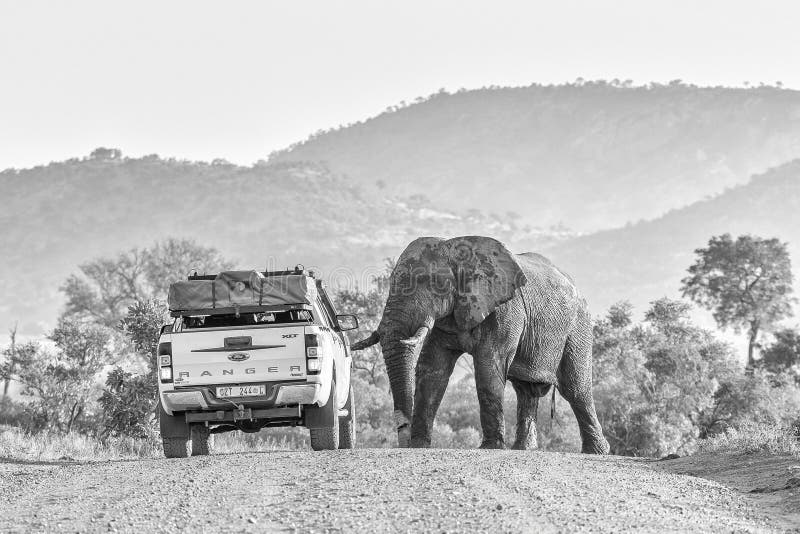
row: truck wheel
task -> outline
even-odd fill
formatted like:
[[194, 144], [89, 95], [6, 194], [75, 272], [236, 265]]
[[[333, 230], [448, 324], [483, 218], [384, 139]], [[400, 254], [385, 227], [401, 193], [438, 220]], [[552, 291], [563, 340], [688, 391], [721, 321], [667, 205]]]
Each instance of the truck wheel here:
[[339, 446], [339, 424], [338, 409], [336, 399], [336, 384], [335, 379], [332, 381], [329, 399], [323, 409], [333, 411], [333, 422], [331, 427], [315, 428], [310, 429], [310, 440], [312, 449], [316, 451], [323, 450], [336, 450]]
[[213, 453], [214, 437], [210, 432], [210, 428], [202, 424], [194, 424], [190, 426], [191, 438], [191, 452], [192, 456], [209, 455]]
[[355, 418], [355, 412], [354, 393], [351, 385], [347, 402], [344, 408], [347, 410], [348, 414], [339, 418], [339, 449], [350, 449], [354, 448], [356, 443]]
[[189, 454], [188, 446], [189, 434], [189, 429], [186, 423], [184, 415], [172, 416], [166, 413], [159, 402], [157, 407], [159, 418], [160, 431], [162, 438], [163, 451], [166, 458], [186, 458]]
[[188, 440], [184, 438], [162, 438], [164, 454], [166, 458], [185, 458], [189, 456], [188, 444]]

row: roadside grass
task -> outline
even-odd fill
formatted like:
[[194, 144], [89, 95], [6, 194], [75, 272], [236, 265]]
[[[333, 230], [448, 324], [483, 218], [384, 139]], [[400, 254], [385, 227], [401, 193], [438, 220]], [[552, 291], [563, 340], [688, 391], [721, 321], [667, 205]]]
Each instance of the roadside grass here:
[[154, 441], [130, 438], [112, 438], [103, 442], [93, 437], [75, 433], [64, 435], [49, 433], [28, 433], [16, 427], [0, 427], [0, 458], [30, 461], [97, 461], [123, 459], [154, 458], [160, 449]]
[[723, 433], [709, 438], [700, 442], [699, 447], [699, 452], [716, 452], [749, 453], [764, 452], [777, 455], [792, 455], [800, 457], [800, 436], [797, 429], [759, 423], [746, 423], [736, 428], [730, 428]]
[[[134, 459], [151, 459], [164, 458], [159, 439], [111, 438], [102, 441], [96, 438], [76, 433], [65, 435], [46, 433], [30, 434], [17, 427], [0, 425], [0, 463], [4, 460], [39, 461], [100, 461]], [[237, 431], [215, 435], [215, 453], [288, 451], [289, 450], [309, 449], [307, 438], [300, 433], [283, 431], [278, 435], [273, 435], [263, 432], [248, 434]]]

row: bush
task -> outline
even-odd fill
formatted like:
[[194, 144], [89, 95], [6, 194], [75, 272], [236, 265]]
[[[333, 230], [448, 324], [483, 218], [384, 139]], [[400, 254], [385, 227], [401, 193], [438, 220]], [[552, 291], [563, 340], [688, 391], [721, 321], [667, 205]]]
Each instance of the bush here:
[[156, 352], [161, 327], [164, 323], [167, 313], [166, 306], [158, 300], [138, 301], [130, 306], [125, 316], [121, 321], [121, 326], [142, 362], [146, 365], [147, 373], [142, 375], [135, 375], [119, 367], [111, 371], [107, 377], [104, 390], [99, 400], [103, 413], [101, 436], [124, 436], [142, 439], [156, 439], [155, 418], [157, 398], [156, 375], [157, 371]]
[[691, 324], [688, 318], [689, 305], [678, 301], [663, 299], [654, 302], [646, 314], [646, 324], [634, 325], [622, 315], [630, 314], [630, 307], [621, 305], [614, 307], [608, 317], [597, 322], [594, 329], [594, 391], [599, 419], [614, 454], [640, 456], [660, 456], [675, 452], [685, 453], [693, 451], [702, 429], [704, 415], [715, 405], [715, 394], [721, 381], [733, 375], [735, 367], [733, 351], [728, 346], [715, 340], [710, 333]]
[[135, 438], [155, 440], [156, 436], [155, 385], [150, 375], [139, 375], [135, 376], [118, 367], [109, 373], [106, 382], [106, 387], [99, 401], [103, 411], [103, 426], [102, 437], [113, 436], [126, 436]]
[[0, 378], [15, 380], [22, 386], [21, 395], [30, 398], [23, 405], [22, 427], [31, 432], [43, 430], [68, 434], [75, 430], [87, 432], [93, 430], [99, 374], [103, 368], [111, 359], [110, 345], [113, 333], [104, 327], [61, 318], [55, 330], [47, 337], [55, 344], [55, 352], [33, 341], [16, 347], [11, 355], [6, 351], [7, 358], [0, 367]]
[[470, 449], [477, 448], [481, 442], [481, 432], [472, 427], [467, 427], [454, 431], [449, 425], [437, 422], [435, 422], [432, 433], [432, 446], [436, 448], [455, 449]]
[[715, 395], [715, 404], [705, 415], [703, 422], [705, 435], [711, 436], [722, 433], [732, 428], [742, 427], [749, 423], [773, 427], [788, 427], [800, 423], [800, 387], [792, 374], [784, 373], [778, 375], [762, 370], [755, 370], [752, 375], [737, 375], [723, 382]]
[[2, 425], [22, 427], [24, 423], [24, 405], [11, 399], [9, 396], [0, 397], [0, 426]]
[[764, 452], [772, 454], [790, 454], [800, 457], [800, 428], [753, 422], [743, 422], [738, 426], [729, 428], [722, 433], [702, 441], [700, 445], [700, 452], [716, 452], [749, 453]]
[[356, 409], [356, 430], [358, 435], [357, 442], [359, 447], [372, 447], [376, 448], [393, 447], [397, 445], [397, 437], [394, 425], [392, 396], [385, 382], [380, 385], [371, 383], [359, 373], [352, 377], [351, 383], [354, 390]]

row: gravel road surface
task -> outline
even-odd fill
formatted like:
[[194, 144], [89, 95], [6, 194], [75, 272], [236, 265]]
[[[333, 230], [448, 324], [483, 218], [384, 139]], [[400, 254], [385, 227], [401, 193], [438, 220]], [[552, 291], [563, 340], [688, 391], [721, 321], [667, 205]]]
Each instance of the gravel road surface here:
[[121, 461], [59, 465], [5, 460], [0, 465], [0, 532], [61, 531], [114, 531], [143, 532], [187, 530], [213, 532], [389, 532], [398, 531], [457, 532], [469, 531], [506, 532], [644, 531], [767, 532], [779, 530], [766, 513], [744, 495], [712, 481], [655, 469], [653, 460], [557, 453], [513, 451], [361, 449], [352, 451], [243, 453], [168, 460]]

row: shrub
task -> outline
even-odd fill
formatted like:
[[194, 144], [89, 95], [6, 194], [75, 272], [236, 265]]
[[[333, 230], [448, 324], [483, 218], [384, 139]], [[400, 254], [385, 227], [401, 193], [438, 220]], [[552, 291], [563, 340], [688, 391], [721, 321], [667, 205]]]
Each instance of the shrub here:
[[448, 425], [443, 423], [435, 422], [432, 433], [432, 446], [436, 448], [455, 449], [470, 449], [477, 448], [481, 442], [481, 432], [472, 427], [466, 427], [455, 431]]
[[147, 367], [147, 373], [143, 375], [135, 375], [118, 367], [110, 372], [105, 382], [106, 386], [99, 401], [103, 411], [101, 436], [125, 436], [143, 439], [155, 439], [155, 413], [157, 400], [156, 375], [156, 352], [161, 327], [164, 323], [167, 311], [165, 304], [157, 300], [137, 301], [130, 306], [125, 316], [121, 321], [122, 328], [142, 361]]
[[156, 436], [155, 415], [155, 384], [149, 375], [133, 375], [118, 367], [108, 374], [106, 381], [106, 387], [99, 401], [103, 411], [103, 429], [100, 435], [104, 438], [108, 436], [127, 436], [137, 438], [154, 440]]
[[722, 383], [715, 395], [714, 407], [706, 412], [703, 419], [704, 434], [712, 436], [724, 432], [729, 429], [739, 427], [751, 423], [775, 427], [789, 427], [800, 422], [800, 386], [789, 373], [775, 374], [762, 370], [755, 370], [752, 375], [740, 375], [734, 376]]
[[0, 425], [16, 426], [20, 427], [24, 424], [23, 420], [24, 416], [24, 408], [23, 404], [16, 402], [7, 396], [0, 397]]
[[595, 325], [594, 362], [594, 390], [598, 414], [613, 454], [643, 456], [661, 456], [674, 452], [692, 452], [700, 435], [704, 414], [714, 406], [716, 392], [721, 381], [732, 375], [735, 369], [733, 353], [728, 346], [715, 340], [710, 333], [691, 324], [688, 318], [689, 305], [678, 301], [659, 299], [647, 310], [645, 325], [634, 325], [623, 317], [631, 308], [621, 305], [614, 308], [607, 318], [601, 320]]
[[24, 403], [23, 427], [29, 431], [39, 431], [44, 430], [69, 434], [72, 430], [92, 431], [94, 423], [95, 400], [98, 390], [97, 381], [101, 370], [111, 359], [110, 345], [112, 333], [104, 327], [62, 318], [55, 329], [48, 337], [55, 345], [55, 352], [34, 341], [18, 346], [0, 367], [0, 377], [17, 381], [22, 387], [20, 394], [31, 399]]
[[772, 454], [788, 454], [800, 456], [800, 432], [797, 426], [791, 427], [753, 422], [743, 422], [738, 426], [729, 428], [722, 433], [711, 437], [701, 442], [700, 447], [700, 452], [719, 452], [748, 453], [764, 452]]

